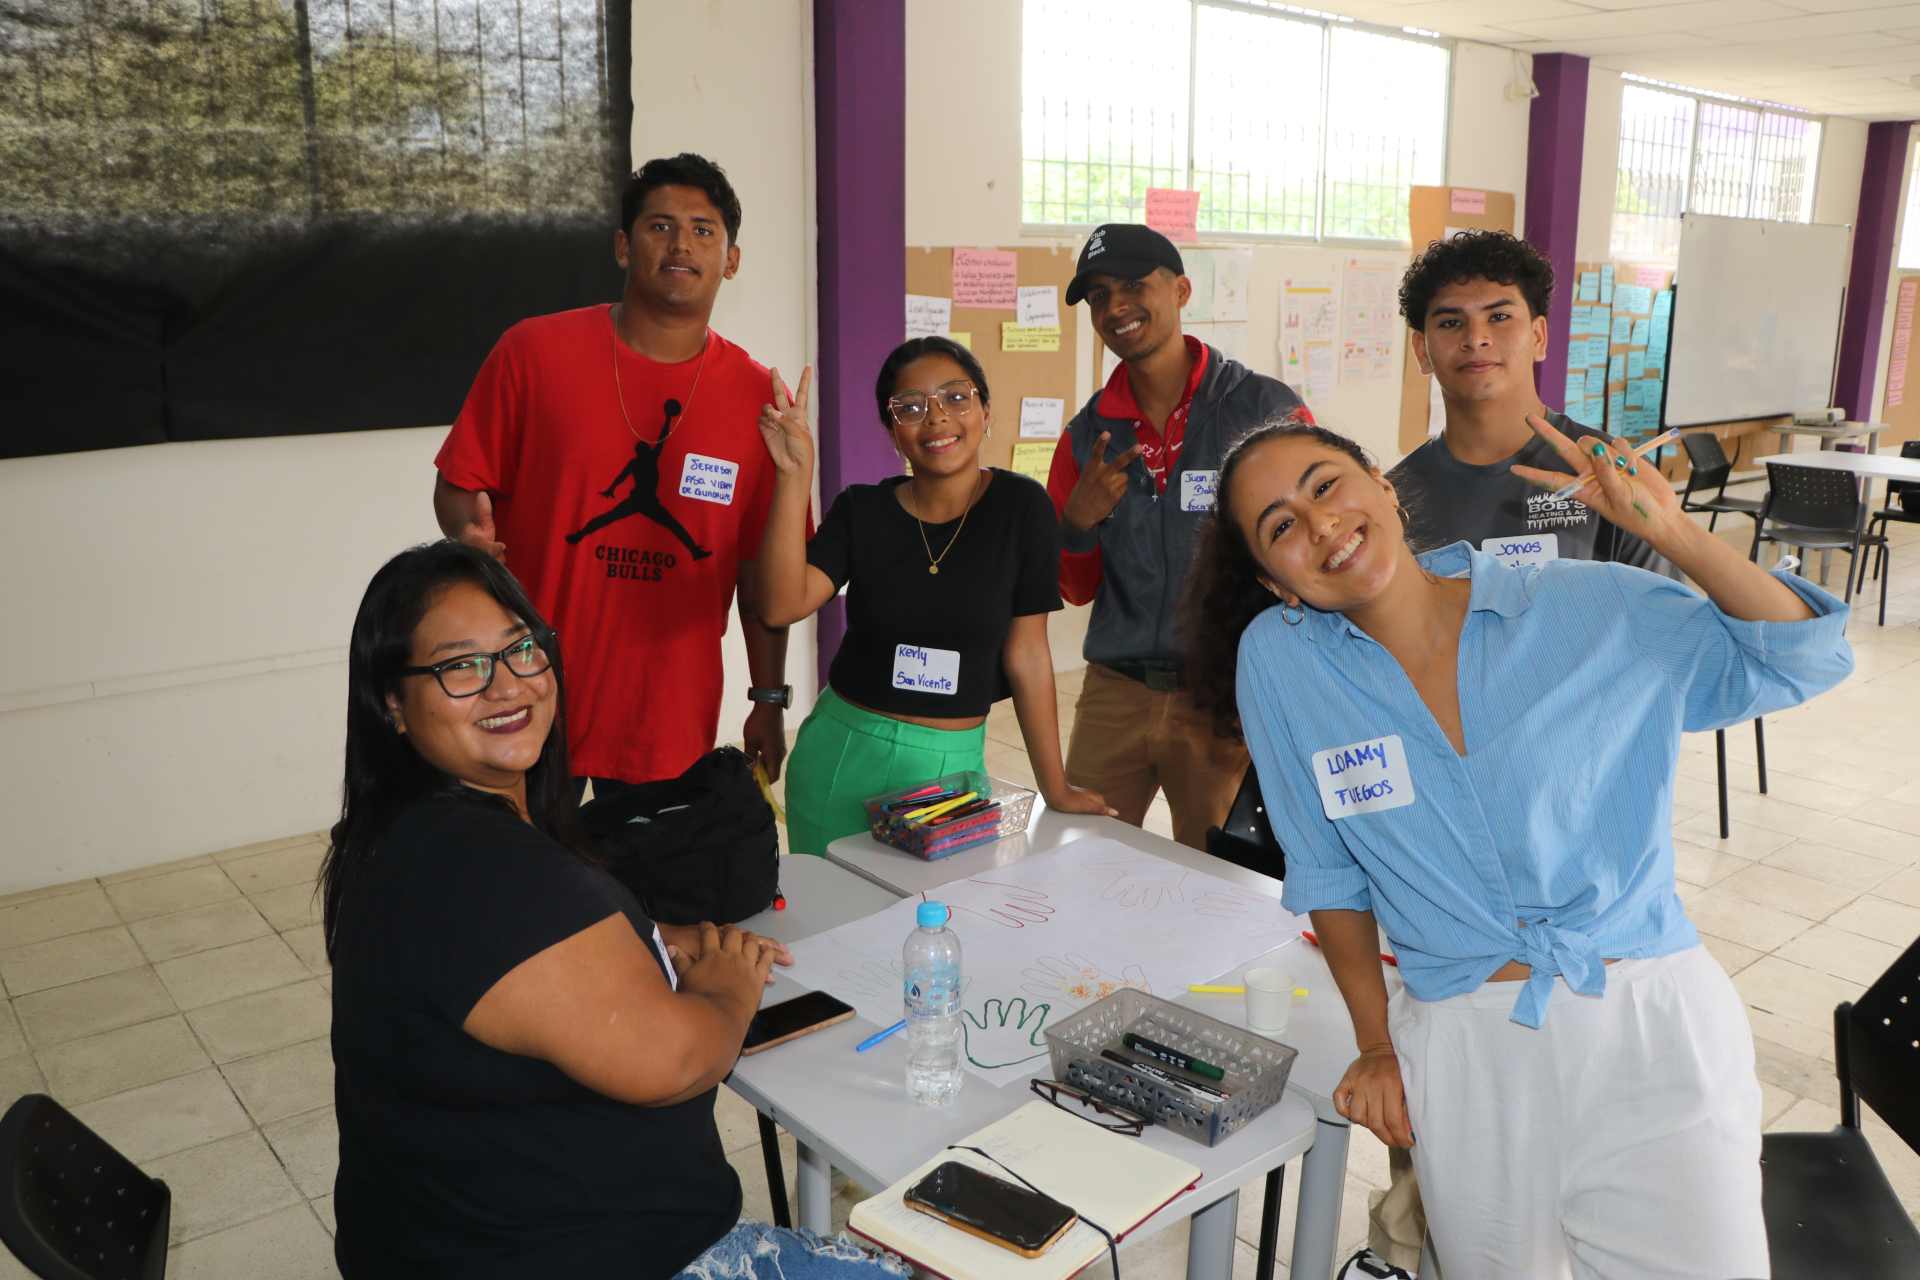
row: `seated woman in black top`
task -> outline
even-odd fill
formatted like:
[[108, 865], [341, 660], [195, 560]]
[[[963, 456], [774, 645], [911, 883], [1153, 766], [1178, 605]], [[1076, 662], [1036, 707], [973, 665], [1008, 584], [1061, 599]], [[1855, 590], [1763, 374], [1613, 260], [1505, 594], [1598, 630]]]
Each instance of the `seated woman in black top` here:
[[806, 422], [807, 373], [794, 397], [775, 374], [774, 404], [763, 408], [760, 427], [778, 474], [759, 563], [761, 608], [768, 625], [788, 625], [815, 612], [847, 586], [847, 631], [830, 669], [829, 684], [797, 736], [786, 783], [790, 849], [823, 855], [832, 840], [866, 829], [863, 800], [889, 789], [984, 765], [985, 719], [993, 703], [1011, 695], [1041, 794], [1051, 808], [1083, 813], [1112, 813], [1100, 795], [1067, 784], [1062, 766], [1047, 614], [1060, 608], [1058, 523], [1044, 489], [1024, 476], [978, 466], [991, 408], [985, 374], [970, 351], [947, 338], [927, 337], [902, 343], [885, 360], [875, 385], [880, 417], [912, 475], [848, 488], [836, 498], [811, 543], [804, 534], [812, 483], [813, 443]]
[[561, 672], [552, 635], [510, 574], [487, 554], [449, 541], [402, 552], [376, 574], [361, 604], [350, 641], [344, 806], [322, 872], [325, 934], [333, 970], [333, 1043], [340, 1156], [336, 1185], [336, 1259], [345, 1277], [673, 1276], [700, 1257], [731, 1275], [905, 1275], [904, 1269], [840, 1244], [747, 1223], [737, 1229], [742, 1191], [719, 1141], [713, 1114], [716, 1085], [731, 1069], [772, 964], [788, 959], [780, 944], [736, 929], [656, 927], [622, 885], [571, 848], [573, 801], [561, 713]]

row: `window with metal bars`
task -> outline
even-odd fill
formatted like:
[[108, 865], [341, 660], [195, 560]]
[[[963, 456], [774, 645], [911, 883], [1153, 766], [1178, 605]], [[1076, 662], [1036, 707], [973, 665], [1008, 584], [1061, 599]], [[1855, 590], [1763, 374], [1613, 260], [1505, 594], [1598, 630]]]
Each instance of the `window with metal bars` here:
[[1406, 241], [1408, 187], [1441, 182], [1443, 174], [1451, 48], [1439, 38], [1374, 28], [1315, 11], [1248, 0], [1024, 0], [1022, 212], [1029, 226], [1073, 226], [1144, 220], [1146, 192], [1152, 186], [1199, 190], [1198, 229], [1224, 235]]
[[1753, 102], [1726, 99], [1651, 82], [1624, 85], [1611, 248], [1614, 257], [1671, 262], [1677, 257], [1681, 215], [1687, 212], [1803, 222], [1811, 220], [1822, 127], [1817, 119]]

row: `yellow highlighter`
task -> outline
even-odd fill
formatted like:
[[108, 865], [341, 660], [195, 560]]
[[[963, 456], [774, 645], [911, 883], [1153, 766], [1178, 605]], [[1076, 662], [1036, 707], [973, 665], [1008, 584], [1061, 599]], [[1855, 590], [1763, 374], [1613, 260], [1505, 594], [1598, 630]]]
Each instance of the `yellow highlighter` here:
[[929, 821], [970, 802], [979, 797], [976, 791], [969, 791], [938, 804], [914, 811], [906, 815], [906, 820], [910, 823], [918, 825]]

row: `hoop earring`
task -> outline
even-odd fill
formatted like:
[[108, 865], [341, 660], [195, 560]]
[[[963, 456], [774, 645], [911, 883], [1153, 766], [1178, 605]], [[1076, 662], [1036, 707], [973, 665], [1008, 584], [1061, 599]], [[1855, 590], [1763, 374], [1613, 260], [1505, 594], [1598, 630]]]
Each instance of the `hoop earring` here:
[[[1290, 626], [1298, 626], [1304, 621], [1305, 613], [1304, 607], [1296, 603], [1292, 605], [1282, 602], [1280, 606], [1280, 611], [1283, 621]], [[1295, 611], [1291, 614], [1287, 612], [1290, 608]]]

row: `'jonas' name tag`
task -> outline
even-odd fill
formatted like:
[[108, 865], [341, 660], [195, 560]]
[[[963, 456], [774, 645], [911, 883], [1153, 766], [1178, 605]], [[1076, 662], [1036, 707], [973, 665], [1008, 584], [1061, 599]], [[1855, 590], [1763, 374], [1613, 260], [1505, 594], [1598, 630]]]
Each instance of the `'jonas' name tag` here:
[[685, 458], [678, 491], [680, 496], [723, 505], [731, 505], [734, 499], [739, 468], [736, 462], [689, 452]]
[[1413, 804], [1415, 797], [1402, 740], [1398, 735], [1389, 735], [1314, 753], [1311, 761], [1326, 817], [1333, 821]]
[[1218, 470], [1194, 470], [1182, 472], [1180, 476], [1180, 510], [1187, 512], [1205, 512], [1215, 510]]
[[907, 645], [896, 646], [892, 687], [901, 690], [952, 696], [957, 693], [960, 659], [958, 651]]
[[1549, 532], [1486, 539], [1481, 545], [1481, 551], [1514, 568], [1546, 563], [1558, 559], [1557, 534]]

